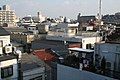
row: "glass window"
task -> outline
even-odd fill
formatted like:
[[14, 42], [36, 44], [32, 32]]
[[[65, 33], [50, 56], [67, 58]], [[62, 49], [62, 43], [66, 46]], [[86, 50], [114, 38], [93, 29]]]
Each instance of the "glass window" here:
[[13, 75], [13, 65], [7, 67], [1, 68], [1, 78], [4, 78], [9, 77]]

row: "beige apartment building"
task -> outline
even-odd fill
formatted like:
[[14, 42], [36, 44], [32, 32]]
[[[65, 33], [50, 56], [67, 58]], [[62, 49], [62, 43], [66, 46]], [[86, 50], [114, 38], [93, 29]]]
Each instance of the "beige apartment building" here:
[[12, 27], [16, 26], [16, 22], [17, 18], [14, 11], [10, 9], [10, 6], [9, 5], [5, 5], [1, 8], [0, 9], [0, 26], [5, 27]]

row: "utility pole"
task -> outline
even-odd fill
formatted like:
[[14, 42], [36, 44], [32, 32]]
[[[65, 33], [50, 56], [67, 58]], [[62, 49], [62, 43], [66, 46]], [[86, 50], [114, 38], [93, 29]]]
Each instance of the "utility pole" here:
[[99, 21], [101, 21], [101, 17], [102, 19], [101, 14], [102, 6], [101, 8], [102, 2], [103, 1], [99, 0]]
[[101, 11], [102, 9], [101, 4], [102, 6], [102, 2], [103, 1], [99, 0], [99, 5], [98, 18], [98, 24], [99, 30], [100, 32], [101, 24], [101, 18], [102, 20]]

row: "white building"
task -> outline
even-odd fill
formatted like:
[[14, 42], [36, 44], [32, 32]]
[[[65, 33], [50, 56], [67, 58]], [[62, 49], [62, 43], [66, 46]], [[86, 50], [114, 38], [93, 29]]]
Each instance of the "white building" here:
[[18, 67], [17, 58], [14, 56], [0, 56], [0, 66], [1, 70], [0, 68], [1, 75], [0, 76], [0, 80], [8, 80], [6, 79], [10, 80], [8, 79], [13, 80], [18, 80]]
[[38, 27], [34, 24], [32, 24], [28, 26], [27, 29], [29, 31], [33, 32], [33, 34], [38, 34], [39, 32], [38, 31]]
[[0, 74], [1, 72], [0, 76], [0, 80], [18, 80], [18, 75], [19, 77], [18, 70], [18, 59], [17, 55], [14, 54], [15, 51], [10, 43], [10, 34], [1, 27], [0, 28]]
[[55, 26], [51, 27], [49, 33], [48, 31], [48, 36], [73, 36], [77, 34], [78, 32], [78, 26], [79, 24], [78, 23], [74, 24], [68, 23], [59, 23]]
[[58, 23], [64, 22], [65, 17], [64, 16], [60, 16], [57, 18], [55, 18], [55, 22]]

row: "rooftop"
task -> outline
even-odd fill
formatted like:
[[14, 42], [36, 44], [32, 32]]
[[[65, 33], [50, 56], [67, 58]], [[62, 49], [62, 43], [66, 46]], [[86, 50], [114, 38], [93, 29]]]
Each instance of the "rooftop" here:
[[10, 33], [4, 29], [5, 28], [0, 27], [0, 36], [9, 35], [10, 35]]
[[9, 54], [11, 55], [4, 55], [0, 56], [0, 61], [4, 61], [13, 59], [17, 59], [17, 56], [13, 54]]
[[46, 49], [50, 48], [56, 52], [54, 53], [57, 53], [61, 55], [59, 56], [63, 56], [67, 54], [68, 52], [67, 48], [63, 42], [62, 41], [58, 41], [46, 40], [37, 40], [33, 42], [32, 43], [32, 48], [33, 50]]
[[42, 61], [32, 54], [23, 54], [21, 60], [21, 69], [24, 71], [33, 69], [37, 68], [42, 67], [44, 66], [44, 62]]
[[51, 49], [43, 49], [39, 50], [36, 50], [32, 53], [40, 59], [44, 61], [55, 61], [56, 60], [58, 56], [53, 52], [52, 51]]
[[4, 27], [5, 30], [9, 32], [26, 32], [28, 30], [26, 28], [16, 27], [12, 28], [6, 27]]
[[93, 50], [87, 49], [79, 48], [69, 48], [69, 50], [74, 51], [83, 52], [90, 53], [95, 51]]

